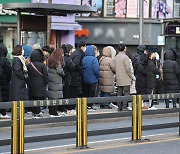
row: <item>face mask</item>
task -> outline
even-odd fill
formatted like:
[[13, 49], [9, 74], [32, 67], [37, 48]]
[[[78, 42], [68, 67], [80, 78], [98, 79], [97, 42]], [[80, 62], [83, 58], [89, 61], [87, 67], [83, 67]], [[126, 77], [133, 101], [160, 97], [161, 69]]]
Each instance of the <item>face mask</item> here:
[[83, 51], [85, 52], [86, 51], [86, 47], [84, 47]]

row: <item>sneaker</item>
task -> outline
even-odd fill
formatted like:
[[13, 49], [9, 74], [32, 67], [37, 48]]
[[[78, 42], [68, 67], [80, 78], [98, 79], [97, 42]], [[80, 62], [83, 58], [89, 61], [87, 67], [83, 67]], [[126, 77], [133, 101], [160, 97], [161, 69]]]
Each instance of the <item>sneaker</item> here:
[[127, 107], [127, 110], [132, 111], [132, 108], [131, 107]]
[[62, 114], [60, 116], [64, 117], [69, 116], [66, 112], [62, 112]]
[[0, 119], [10, 119], [12, 117], [7, 115], [8, 114], [4, 115], [0, 114]]
[[57, 115], [59, 114], [55, 115], [50, 115], [50, 117], [61, 117], [61, 115]]
[[33, 117], [35, 119], [44, 118], [39, 114], [34, 114]]
[[157, 108], [156, 109], [153, 105], [152, 107], [149, 107], [148, 110], [156, 110]]
[[94, 105], [93, 104], [92, 109], [97, 110], [101, 109], [100, 108], [100, 105]]
[[108, 105], [112, 108], [118, 109], [118, 106], [112, 103], [111, 103]]

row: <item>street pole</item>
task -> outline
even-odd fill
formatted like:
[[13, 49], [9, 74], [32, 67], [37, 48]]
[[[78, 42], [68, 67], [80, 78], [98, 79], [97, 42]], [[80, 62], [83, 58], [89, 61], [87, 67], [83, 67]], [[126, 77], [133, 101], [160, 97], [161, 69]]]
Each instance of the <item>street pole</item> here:
[[18, 11], [17, 14], [17, 44], [21, 44], [21, 12]]
[[143, 44], [144, 44], [143, 39], [143, 23], [144, 25], [143, 20], [143, 12], [144, 6], [143, 8], [144, 5], [143, 4], [144, 0], [139, 0], [139, 29], [140, 27], [139, 32], [140, 32], [139, 35], [140, 42], [138, 43]]
[[[50, 41], [51, 29], [51, 17], [49, 14], [47, 17], [47, 40], [46, 44], [49, 46], [50, 45]], [[48, 3], [51, 4], [52, 4], [52, 0], [48, 0]]]
[[[164, 59], [164, 57], [165, 45], [162, 45], [161, 56], [161, 63], [163, 63]], [[161, 20], [162, 28], [161, 26], [162, 30], [162, 36], [164, 36], [164, 32], [165, 26], [164, 28], [165, 25], [163, 19]], [[166, 42], [166, 39], [165, 40]]]

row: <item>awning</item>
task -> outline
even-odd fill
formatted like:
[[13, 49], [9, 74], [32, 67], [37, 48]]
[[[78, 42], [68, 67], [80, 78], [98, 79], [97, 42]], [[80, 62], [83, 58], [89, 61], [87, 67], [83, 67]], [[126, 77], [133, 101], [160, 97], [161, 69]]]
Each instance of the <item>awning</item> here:
[[51, 23], [51, 29], [54, 30], [81, 30], [82, 28], [82, 26], [80, 24], [76, 23]]
[[5, 3], [7, 4], [3, 4], [3, 9], [16, 11], [19, 12], [25, 12], [38, 14], [45, 15], [56, 15], [58, 16], [62, 15], [66, 15], [70, 13], [85, 13], [96, 12], [97, 10], [97, 8], [90, 6], [75, 5], [65, 4], [57, 4], [39, 3]]

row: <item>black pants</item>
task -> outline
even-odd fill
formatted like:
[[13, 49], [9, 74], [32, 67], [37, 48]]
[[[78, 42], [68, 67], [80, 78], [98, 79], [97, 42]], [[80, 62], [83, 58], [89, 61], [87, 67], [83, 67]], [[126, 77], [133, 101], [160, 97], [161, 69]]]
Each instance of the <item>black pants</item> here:
[[[39, 114], [40, 112], [40, 107], [31, 107], [31, 110], [33, 114]], [[29, 96], [29, 99], [32, 100], [44, 100], [46, 98], [44, 97], [35, 97]]]
[[[130, 95], [130, 86], [118, 86], [117, 92], [117, 96], [125, 96]], [[128, 102], [118, 102], [118, 107], [119, 109], [118, 110], [126, 109], [128, 104], [126, 103]]]
[[[79, 90], [78, 86], [70, 86], [69, 89], [69, 98], [77, 98], [78, 96], [78, 88]], [[70, 110], [75, 109], [76, 105], [68, 105], [68, 109]]]

